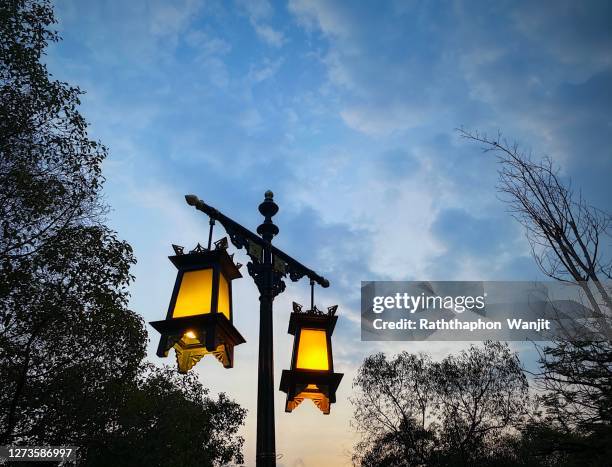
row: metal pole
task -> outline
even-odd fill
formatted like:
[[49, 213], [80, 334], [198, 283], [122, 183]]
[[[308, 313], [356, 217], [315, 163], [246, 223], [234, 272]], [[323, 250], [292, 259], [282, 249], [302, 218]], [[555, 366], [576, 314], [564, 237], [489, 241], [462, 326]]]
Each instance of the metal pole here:
[[311, 306], [310, 310], [314, 312], [315, 308], [314, 301], [314, 280], [311, 279], [310, 281], [311, 291]]
[[279, 230], [277, 226], [272, 223], [271, 217], [277, 213], [278, 207], [273, 200], [273, 195], [271, 191], [266, 191], [264, 202], [260, 204], [259, 211], [265, 218], [263, 223], [258, 227], [257, 231], [266, 242], [263, 250], [262, 285], [260, 289], [260, 317], [259, 340], [258, 375], [257, 420], [256, 465], [260, 467], [276, 467], [274, 406], [273, 327], [273, 302], [274, 298], [273, 279], [273, 261], [270, 243]]
[[210, 218], [209, 221], [210, 229], [209, 227], [208, 246], [208, 250], [211, 250], [212, 242], [213, 229], [215, 224], [215, 220], [212, 218]]

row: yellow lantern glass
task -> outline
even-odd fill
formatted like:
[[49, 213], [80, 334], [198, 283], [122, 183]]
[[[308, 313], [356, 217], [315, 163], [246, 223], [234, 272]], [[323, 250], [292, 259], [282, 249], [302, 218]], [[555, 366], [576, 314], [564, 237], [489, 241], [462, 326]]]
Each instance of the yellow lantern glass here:
[[230, 320], [230, 295], [228, 283], [224, 276], [220, 274], [219, 280], [218, 297], [217, 308], [218, 312], [224, 314]]
[[327, 344], [327, 339], [325, 330], [319, 329], [302, 329], [300, 332], [296, 368], [302, 369], [319, 370], [329, 370], [329, 362]]
[[203, 270], [191, 271], [183, 273], [178, 294], [172, 316], [175, 318], [200, 314], [209, 313], [212, 297], [212, 287], [213, 269], [205, 269]]
[[[181, 280], [177, 297], [172, 316], [175, 318], [210, 313], [212, 306], [213, 276], [213, 269], [201, 269], [203, 270], [190, 271], [184, 272]], [[230, 320], [230, 306], [229, 287], [227, 281], [224, 276], [220, 273], [219, 280], [217, 308], [218, 312], [223, 314]]]

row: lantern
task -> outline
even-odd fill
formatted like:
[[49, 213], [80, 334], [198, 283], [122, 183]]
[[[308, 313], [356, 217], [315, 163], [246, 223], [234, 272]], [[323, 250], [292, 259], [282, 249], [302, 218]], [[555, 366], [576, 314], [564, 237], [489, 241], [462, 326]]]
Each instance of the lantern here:
[[204, 249], [199, 245], [188, 254], [183, 254], [183, 248], [173, 245], [177, 255], [168, 257], [178, 270], [174, 288], [165, 320], [150, 323], [161, 335], [157, 353], [158, 357], [167, 357], [170, 349], [174, 347], [179, 373], [187, 373], [205, 354], [212, 354], [227, 368], [233, 368], [234, 346], [246, 342], [233, 325], [232, 292], [232, 280], [242, 277], [237, 266], [225, 250], [227, 239], [215, 243], [217, 248], [213, 250]]
[[330, 404], [335, 402], [337, 388], [344, 374], [334, 373], [331, 343], [331, 338], [337, 319], [335, 315], [338, 306], [329, 307], [326, 314], [313, 306], [311, 310], [303, 312], [301, 305], [293, 303], [294, 312], [290, 316], [288, 333], [295, 336], [290, 370], [283, 370], [279, 389], [287, 394], [285, 411], [290, 412], [295, 408], [305, 399], [311, 399], [318, 408], [325, 414], [330, 414]]

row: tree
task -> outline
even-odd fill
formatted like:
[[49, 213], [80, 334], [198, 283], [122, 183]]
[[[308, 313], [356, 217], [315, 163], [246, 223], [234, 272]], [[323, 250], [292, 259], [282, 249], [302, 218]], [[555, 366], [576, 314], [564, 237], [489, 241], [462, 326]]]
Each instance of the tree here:
[[4, 386], [0, 398], [0, 442], [35, 439], [47, 426], [48, 418], [58, 420], [65, 409], [50, 402], [61, 400], [67, 388], [75, 387], [75, 378], [82, 379], [75, 389], [92, 389], [111, 381], [121, 382], [134, 378], [143, 355], [146, 336], [141, 317], [126, 309], [130, 279], [129, 268], [135, 261], [131, 248], [101, 222], [105, 207], [98, 201], [102, 184], [101, 164], [107, 152], [106, 148], [88, 138], [85, 121], [78, 111], [80, 89], [52, 79], [40, 59], [49, 41], [58, 41], [58, 36], [48, 28], [55, 21], [49, 2], [11, 0], [0, 5], [0, 203], [1, 216], [0, 251], [0, 369]]
[[612, 280], [612, 259], [602, 258], [603, 241], [612, 234], [612, 215], [588, 204], [579, 193], [577, 197], [569, 184], [564, 183], [550, 158], [536, 160], [521, 150], [518, 144], [511, 145], [499, 134], [494, 140], [476, 132], [472, 133], [462, 129], [458, 131], [462, 137], [484, 145], [483, 151], [494, 151], [498, 156], [500, 181], [498, 187], [515, 218], [523, 225], [532, 248], [532, 254], [541, 271], [552, 279], [577, 284], [582, 288], [594, 312], [602, 318], [600, 332], [609, 340], [612, 336], [610, 332], [610, 311], [612, 307], [611, 289], [602, 282], [602, 278]]
[[206, 390], [193, 374], [181, 376], [173, 369], [166, 367], [161, 369], [150, 366], [127, 388], [119, 388], [122, 396], [120, 403], [114, 406], [114, 412], [107, 422], [113, 427], [88, 446], [89, 466], [123, 465], [127, 466], [144, 465], [210, 466], [232, 462], [244, 463], [241, 451], [244, 438], [235, 435], [243, 423], [246, 411], [237, 404], [227, 399], [222, 392], [215, 401], [209, 398]]
[[528, 385], [517, 355], [511, 353], [507, 344], [498, 342], [485, 342], [481, 350], [473, 347], [468, 351], [463, 351], [456, 356], [451, 355], [435, 366], [436, 393], [438, 397], [436, 412], [442, 424], [442, 433], [441, 440], [446, 451], [467, 460], [474, 456], [485, 459], [492, 448], [508, 427], [516, 427], [527, 412]]
[[439, 362], [434, 362], [426, 355], [403, 352], [390, 360], [381, 352], [365, 359], [353, 383], [356, 395], [352, 401], [354, 408], [354, 424], [363, 437], [357, 445], [352, 461], [363, 466], [386, 465], [390, 466], [431, 465], [479, 465], [492, 464], [514, 459], [505, 446], [511, 436], [512, 427], [518, 426], [525, 414], [528, 386], [517, 356], [511, 353], [506, 343], [485, 342], [482, 347], [472, 347], [455, 355], [451, 355]]
[[540, 400], [546, 410], [545, 416], [529, 425], [530, 435], [537, 433], [544, 437], [541, 447], [545, 447], [542, 454], [555, 456], [567, 462], [597, 462], [612, 454], [605, 440], [612, 438], [612, 291], [602, 280], [612, 278], [612, 258], [605, 259], [605, 241], [612, 233], [612, 215], [590, 205], [572, 190], [571, 183], [563, 180], [551, 159], [536, 160], [515, 144], [510, 145], [500, 134], [495, 138], [461, 129], [460, 136], [483, 145], [483, 150], [497, 153], [500, 169], [499, 189], [513, 214], [524, 227], [532, 247], [533, 257], [543, 273], [555, 280], [576, 284], [584, 293], [592, 315], [597, 319], [593, 324], [594, 339], [587, 341], [569, 332], [556, 338], [552, 344], [539, 348], [541, 371], [535, 376], [543, 393]]
[[[142, 449], [146, 449], [146, 465], [172, 464], [177, 455], [168, 447], [181, 445], [185, 454], [194, 456], [181, 465], [209, 465], [240, 458], [241, 439], [235, 432], [244, 419], [244, 411], [221, 395], [217, 401], [206, 397], [206, 391], [192, 378], [177, 378], [165, 370], [153, 370], [143, 363], [147, 336], [141, 316], [128, 309], [128, 286], [133, 279], [129, 268], [136, 262], [131, 247], [104, 224], [107, 207], [101, 200], [102, 163], [108, 152], [103, 145], [88, 138], [86, 121], [78, 110], [81, 89], [52, 79], [41, 60], [48, 43], [60, 40], [51, 28], [55, 21], [51, 4], [45, 0], [8, 0], [0, 3], [0, 376], [0, 444], [11, 443], [82, 446], [82, 465], [102, 465], [104, 457], [118, 456], [128, 439], [134, 452], [128, 465], [145, 465]], [[193, 425], [198, 434], [180, 429], [181, 423]], [[153, 449], [153, 439], [166, 449]]]
[[88, 139], [86, 121], [78, 112], [80, 89], [52, 79], [41, 59], [48, 44], [59, 40], [57, 33], [49, 28], [55, 22], [52, 9], [47, 1], [19, 0], [8, 0], [0, 6], [0, 178], [0, 216], [2, 228], [0, 235], [0, 258], [5, 262], [17, 263], [22, 258], [35, 253], [55, 240], [65, 229], [95, 223], [105, 210], [99, 201], [99, 190], [103, 182], [101, 163], [107, 154], [107, 149], [98, 142]]
[[365, 358], [352, 384], [356, 394], [351, 401], [354, 407], [354, 425], [363, 437], [357, 445], [354, 460], [362, 465], [400, 465], [407, 459], [415, 460], [413, 465], [420, 465], [428, 459], [433, 448], [435, 439], [434, 427], [430, 427], [430, 410], [434, 403], [434, 392], [433, 365], [429, 357], [423, 354], [415, 355], [404, 352], [391, 361], [381, 352]]

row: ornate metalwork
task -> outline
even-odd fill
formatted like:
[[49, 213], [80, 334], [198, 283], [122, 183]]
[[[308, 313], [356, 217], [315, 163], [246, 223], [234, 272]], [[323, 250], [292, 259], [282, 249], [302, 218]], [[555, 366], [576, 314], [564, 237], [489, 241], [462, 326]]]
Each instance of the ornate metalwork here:
[[273, 269], [278, 272], [282, 274], [286, 274], [286, 262], [277, 256], [274, 256], [273, 265]]
[[180, 373], [186, 373], [198, 362], [208, 353], [205, 348], [189, 349], [183, 348], [177, 345], [174, 346], [177, 365]]
[[[186, 373], [207, 354], [211, 354], [225, 367], [229, 367], [231, 359], [230, 355], [230, 348], [224, 344], [219, 345], [211, 352], [204, 347], [200, 347], [190, 348], [189, 346], [179, 345], [178, 343], [174, 345], [175, 354], [179, 372]], [[232, 347], [231, 352], [234, 352]]]
[[[263, 262], [263, 254], [266, 248], [270, 249], [277, 272], [282, 272], [282, 276], [287, 276], [295, 282], [306, 276], [325, 288], [329, 286], [329, 281], [316, 273], [271, 244], [271, 240], [266, 240], [265, 236], [275, 236], [278, 232], [278, 227], [273, 224], [271, 219], [279, 209], [273, 201], [273, 196], [272, 192], [266, 192], [266, 198], [259, 210], [265, 216], [264, 223], [257, 228], [262, 237], [254, 233], [207, 204], [194, 195], [185, 195], [188, 204], [205, 213], [212, 219], [217, 221], [224, 227], [233, 245], [238, 249], [245, 248], [250, 258], [254, 263]], [[284, 267], [280, 266], [282, 260]]]
[[235, 247], [239, 249], [247, 247], [247, 241], [246, 237], [242, 236], [238, 231], [230, 226], [223, 225], [226, 231], [229, 236], [230, 240]]
[[227, 249], [228, 247], [228, 241], [227, 237], [224, 237], [214, 242], [215, 250], [222, 249]]
[[192, 250], [191, 249], [190, 253], [203, 253], [209, 251], [209, 250], [203, 247], [202, 247], [200, 243], [197, 243], [196, 247]]
[[285, 282], [282, 279], [283, 275], [282, 274], [275, 271], [273, 271], [273, 279], [272, 283], [273, 295], [276, 296], [281, 293], [285, 290], [286, 286]]
[[293, 312], [297, 313], [301, 313], [310, 315], [321, 316], [334, 316], [338, 308], [338, 305], [334, 305], [327, 308], [327, 312], [319, 309], [314, 305], [309, 309], [304, 309], [303, 305], [293, 302]]
[[293, 282], [297, 282], [298, 281], [306, 275], [306, 273], [300, 268], [295, 268], [293, 264], [288, 263], [287, 266], [286, 270], [289, 277]]
[[276, 271], [271, 271], [271, 281], [269, 285], [266, 282], [266, 274], [270, 273], [267, 269], [266, 265], [262, 263], [257, 263], [249, 262], [247, 265], [247, 270], [262, 294], [269, 286], [272, 297], [275, 297], [284, 291], [286, 287], [285, 283], [282, 279], [283, 275]]
[[263, 249], [261, 246], [254, 242], [247, 240], [247, 253], [251, 258], [254, 262], [258, 263], [262, 262], [263, 254]]
[[172, 244], [172, 247], [176, 255], [183, 255], [184, 253], [184, 247], [178, 245]]
[[310, 384], [303, 384], [298, 387], [296, 396], [291, 400], [286, 402], [286, 411], [291, 412], [303, 402], [305, 398], [311, 399], [317, 408], [325, 414], [330, 414], [330, 401], [329, 396], [327, 393], [327, 388], [319, 389], [316, 385]]

